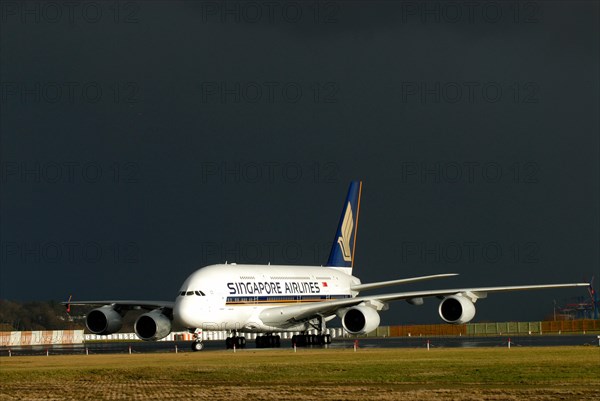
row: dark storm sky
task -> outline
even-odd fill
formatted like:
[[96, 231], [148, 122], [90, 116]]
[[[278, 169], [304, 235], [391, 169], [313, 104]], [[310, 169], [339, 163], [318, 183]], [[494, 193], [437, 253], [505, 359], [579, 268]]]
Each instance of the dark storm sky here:
[[[203, 265], [226, 261], [242, 263], [324, 264], [350, 179], [364, 180], [355, 272], [364, 282], [453, 271], [462, 276], [404, 289], [464, 286], [574, 282], [599, 274], [599, 8], [596, 2], [457, 2], [351, 2], [231, 3], [205, 2], [87, 2], [73, 8], [64, 3], [2, 1], [1, 18], [1, 298], [24, 300], [64, 299], [72, 293], [76, 299], [172, 299], [187, 275]], [[552, 312], [553, 301], [586, 294], [584, 289], [494, 295], [478, 304], [477, 320], [536, 320]], [[437, 302], [430, 300], [421, 309], [397, 302], [384, 315], [384, 322], [438, 322]]]

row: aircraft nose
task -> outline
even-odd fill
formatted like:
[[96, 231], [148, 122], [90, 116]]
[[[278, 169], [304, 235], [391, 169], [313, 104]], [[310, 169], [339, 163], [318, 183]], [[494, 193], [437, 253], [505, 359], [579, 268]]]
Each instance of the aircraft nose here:
[[193, 318], [192, 309], [189, 300], [185, 297], [181, 296], [177, 298], [173, 311], [173, 318], [176, 323], [185, 327], [190, 328], [194, 328], [193, 322]]

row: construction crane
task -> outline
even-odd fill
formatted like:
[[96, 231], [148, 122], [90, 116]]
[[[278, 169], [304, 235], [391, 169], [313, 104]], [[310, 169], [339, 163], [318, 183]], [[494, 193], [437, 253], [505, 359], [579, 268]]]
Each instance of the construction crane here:
[[598, 319], [600, 306], [598, 302], [598, 295], [593, 286], [594, 276], [590, 281], [590, 285], [588, 288], [589, 297], [580, 296], [564, 299], [562, 303], [558, 307], [555, 302], [555, 310], [554, 315], [556, 321], [556, 312], [564, 319], [574, 320], [575, 319]]

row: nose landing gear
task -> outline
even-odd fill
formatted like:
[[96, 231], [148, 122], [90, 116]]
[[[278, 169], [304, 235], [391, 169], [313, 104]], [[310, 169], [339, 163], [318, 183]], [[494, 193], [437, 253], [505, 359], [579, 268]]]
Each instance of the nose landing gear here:
[[190, 329], [189, 331], [193, 333], [193, 341], [191, 345], [191, 349], [195, 352], [200, 351], [204, 348], [204, 345], [202, 341], [202, 330], [200, 329]]

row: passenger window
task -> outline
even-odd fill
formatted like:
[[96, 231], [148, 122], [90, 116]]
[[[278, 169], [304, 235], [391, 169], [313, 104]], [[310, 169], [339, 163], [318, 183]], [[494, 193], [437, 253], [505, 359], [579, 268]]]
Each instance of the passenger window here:
[[195, 293], [192, 291], [187, 291], [186, 295], [189, 295], [187, 296], [192, 295]]

